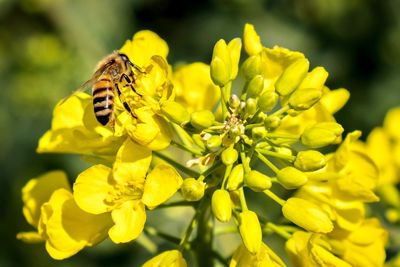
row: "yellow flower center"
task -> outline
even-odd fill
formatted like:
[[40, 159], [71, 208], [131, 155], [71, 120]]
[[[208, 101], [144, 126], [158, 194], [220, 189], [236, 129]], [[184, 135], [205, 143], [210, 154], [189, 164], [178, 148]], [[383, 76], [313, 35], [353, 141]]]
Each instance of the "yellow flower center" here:
[[108, 192], [108, 195], [105, 201], [107, 204], [112, 205], [118, 205], [130, 200], [136, 200], [141, 199], [141, 198], [143, 194], [143, 189], [144, 185], [143, 183], [139, 183], [136, 181], [130, 181], [123, 184], [117, 184], [113, 186], [113, 189]]

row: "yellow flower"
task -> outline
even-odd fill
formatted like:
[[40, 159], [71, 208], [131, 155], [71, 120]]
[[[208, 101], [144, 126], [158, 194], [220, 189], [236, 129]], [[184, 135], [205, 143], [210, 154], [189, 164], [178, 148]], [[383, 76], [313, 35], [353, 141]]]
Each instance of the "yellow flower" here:
[[259, 251], [255, 254], [249, 252], [242, 243], [234, 253], [230, 262], [229, 267], [282, 267], [286, 266], [283, 261], [279, 257], [279, 256], [275, 254], [273, 250], [270, 249], [266, 244], [262, 243]]
[[111, 212], [112, 219], [114, 223], [108, 233], [112, 241], [116, 243], [128, 242], [137, 238], [142, 231], [146, 220], [145, 205], [150, 209], [154, 208], [169, 199], [180, 187], [182, 183], [182, 179], [175, 169], [168, 165], [160, 163], [146, 176], [151, 160], [151, 151], [127, 139], [118, 152], [116, 159], [112, 169], [103, 165], [95, 165], [86, 170], [79, 175], [74, 185], [74, 196], [79, 207], [88, 212], [94, 214], [107, 214]]
[[112, 130], [99, 124], [96, 119], [93, 110], [92, 97], [84, 93], [76, 93], [63, 102], [58, 103], [54, 109], [51, 129], [42, 136], [39, 141], [37, 152], [42, 153], [73, 153], [89, 155], [109, 156], [115, 154], [123, 140], [123, 139], [113, 136]]
[[[111, 219], [108, 214], [94, 215], [81, 210], [76, 204], [70, 191], [66, 176], [61, 172], [57, 171], [48, 173], [40, 177], [29, 181], [23, 190], [24, 214], [28, 222], [37, 228], [37, 232], [23, 232], [18, 234], [17, 238], [27, 242], [31, 242], [46, 241], [46, 249], [50, 256], [55, 259], [65, 259], [77, 253], [85, 247], [96, 245], [107, 237], [107, 231], [111, 225]], [[40, 208], [40, 215], [38, 212]]]
[[353, 266], [338, 257], [333, 253], [332, 248], [329, 243], [322, 239], [320, 234], [314, 234], [306, 232], [296, 231], [292, 236], [286, 243], [286, 251], [294, 265], [300, 267], [317, 267], [324, 266], [347, 267]]
[[145, 262], [142, 266], [143, 267], [185, 267], [188, 265], [187, 264], [180, 251], [176, 250], [169, 250], [160, 254]]
[[173, 82], [176, 95], [176, 101], [184, 106], [191, 113], [195, 111], [208, 110], [213, 110], [219, 100], [220, 95], [220, 91], [218, 87], [214, 85], [210, 77], [210, 67], [206, 64], [198, 62], [181, 66], [176, 69], [173, 74]]
[[389, 110], [386, 115], [384, 121], [384, 126], [385, 130], [389, 135], [392, 138], [398, 142], [400, 142], [400, 128], [399, 124], [400, 118], [400, 107], [396, 107]]
[[373, 218], [365, 220], [359, 228], [344, 237], [341, 233], [337, 234], [333, 233], [329, 235], [329, 241], [333, 248], [340, 251], [340, 257], [353, 266], [359, 266], [378, 267], [383, 266], [385, 259], [385, 245], [388, 239], [388, 234], [386, 230], [382, 228], [378, 220], [378, 219]]

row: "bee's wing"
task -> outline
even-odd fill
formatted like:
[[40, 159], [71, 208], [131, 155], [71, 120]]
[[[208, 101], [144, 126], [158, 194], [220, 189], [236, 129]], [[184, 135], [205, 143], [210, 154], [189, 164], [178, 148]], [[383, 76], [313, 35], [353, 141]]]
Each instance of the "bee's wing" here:
[[63, 99], [60, 103], [60, 105], [61, 105], [73, 95], [77, 93], [78, 92], [83, 92], [88, 90], [92, 87], [94, 83], [96, 83], [100, 76], [108, 71], [109, 67], [113, 64], [110, 63], [108, 63], [98, 69], [92, 76], [91, 79], [88, 80], [82, 84], [68, 96]]

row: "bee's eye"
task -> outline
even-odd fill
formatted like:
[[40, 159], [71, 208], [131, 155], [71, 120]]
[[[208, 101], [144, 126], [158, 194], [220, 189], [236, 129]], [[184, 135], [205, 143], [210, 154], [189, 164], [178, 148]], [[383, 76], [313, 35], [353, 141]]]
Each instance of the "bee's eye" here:
[[128, 57], [124, 54], [120, 54], [121, 57], [123, 61], [129, 61]]

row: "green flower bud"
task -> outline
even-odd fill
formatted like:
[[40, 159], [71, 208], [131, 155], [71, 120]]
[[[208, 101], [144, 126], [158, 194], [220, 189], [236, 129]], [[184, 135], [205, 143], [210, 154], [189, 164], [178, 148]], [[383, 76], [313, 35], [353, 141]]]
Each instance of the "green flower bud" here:
[[288, 102], [290, 107], [296, 110], [306, 110], [310, 108], [319, 101], [322, 95], [322, 91], [320, 89], [312, 88], [303, 88], [295, 91], [290, 97]]
[[273, 91], [267, 91], [261, 95], [259, 99], [258, 104], [259, 108], [264, 112], [269, 112], [276, 106], [278, 99], [278, 95]]
[[190, 121], [190, 116], [187, 110], [180, 104], [176, 102], [172, 101], [167, 101], [163, 103], [161, 107], [161, 111], [167, 118], [173, 122], [181, 125], [186, 123]]
[[255, 254], [259, 251], [262, 241], [262, 232], [260, 224], [256, 213], [249, 210], [245, 210], [239, 214], [239, 231], [242, 238], [243, 243], [247, 249], [250, 253]]
[[196, 145], [203, 150], [205, 150], [205, 145], [203, 139], [200, 134], [193, 134], [192, 137], [193, 140]]
[[221, 158], [222, 162], [226, 165], [231, 165], [236, 162], [238, 158], [238, 154], [237, 150], [232, 147], [227, 147], [221, 154]]
[[245, 112], [247, 116], [250, 116], [256, 113], [257, 109], [257, 100], [253, 98], [248, 98], [246, 101]]
[[197, 201], [201, 199], [204, 195], [205, 187], [205, 183], [197, 180], [193, 178], [188, 178], [183, 181], [183, 183], [181, 187], [181, 192], [184, 199], [188, 201]]
[[255, 76], [261, 73], [262, 68], [261, 67], [261, 59], [259, 55], [255, 55], [248, 58], [244, 61], [242, 65], [242, 69], [243, 75], [244, 75], [246, 80], [250, 80], [251, 79]]
[[290, 167], [281, 168], [277, 174], [277, 178], [280, 184], [286, 189], [295, 189], [305, 184], [308, 180], [307, 175], [304, 173], [293, 167], [289, 166]]
[[267, 133], [267, 129], [266, 131], [265, 127], [261, 126], [262, 127], [256, 127], [252, 128], [252, 138], [255, 139], [260, 139], [265, 137]]
[[301, 151], [298, 153], [294, 162], [294, 166], [298, 169], [305, 172], [314, 171], [318, 170], [322, 168], [326, 165], [326, 161], [324, 155], [318, 151], [314, 150], [308, 150], [306, 151]]
[[218, 189], [213, 193], [211, 203], [212, 212], [217, 219], [222, 222], [227, 222], [230, 220], [232, 212], [232, 206], [230, 196], [227, 190]]
[[210, 66], [210, 73], [213, 83], [217, 85], [222, 87], [227, 84], [230, 80], [231, 73], [230, 68], [218, 57], [216, 57], [212, 59]]
[[234, 94], [232, 95], [231, 96], [229, 100], [229, 106], [234, 109], [238, 108], [239, 107], [241, 102], [238, 96]]
[[317, 148], [336, 143], [341, 140], [341, 135], [344, 131], [343, 127], [339, 124], [334, 122], [321, 122], [323, 123], [318, 123], [304, 131], [301, 137], [301, 142], [305, 145], [311, 148]]
[[206, 141], [206, 145], [208, 149], [213, 150], [214, 150], [220, 147], [222, 142], [222, 140], [220, 136], [218, 135], [214, 135], [212, 136]]
[[287, 200], [283, 206], [282, 210], [284, 217], [306, 230], [318, 233], [330, 233], [333, 229], [333, 225], [326, 212], [323, 211], [320, 207], [313, 203], [309, 201], [300, 198], [292, 197]]
[[279, 117], [275, 116], [269, 116], [264, 119], [264, 122], [265, 128], [269, 129], [273, 129], [277, 128], [280, 124], [281, 123], [281, 119]]
[[200, 130], [205, 129], [213, 125], [215, 119], [214, 115], [211, 111], [207, 110], [203, 110], [201, 111], [197, 111], [192, 113], [191, 115], [191, 119], [190, 121], [193, 127]]
[[242, 164], [239, 164], [234, 167], [233, 168], [228, 178], [227, 187], [228, 190], [231, 191], [237, 190], [239, 188], [243, 185], [244, 177], [244, 168]]
[[277, 81], [275, 85], [277, 93], [282, 96], [286, 96], [292, 93], [300, 84], [306, 76], [309, 68], [309, 60], [303, 58], [296, 61], [287, 67], [283, 72]]
[[265, 175], [258, 171], [254, 170], [253, 170], [246, 174], [244, 180], [246, 185], [254, 191], [257, 192], [261, 192], [265, 190], [270, 188], [272, 185], [271, 178], [266, 175]]
[[255, 97], [259, 96], [259, 95], [263, 89], [264, 85], [264, 79], [262, 75], [256, 75], [247, 83], [246, 90], [249, 96], [251, 97]]

